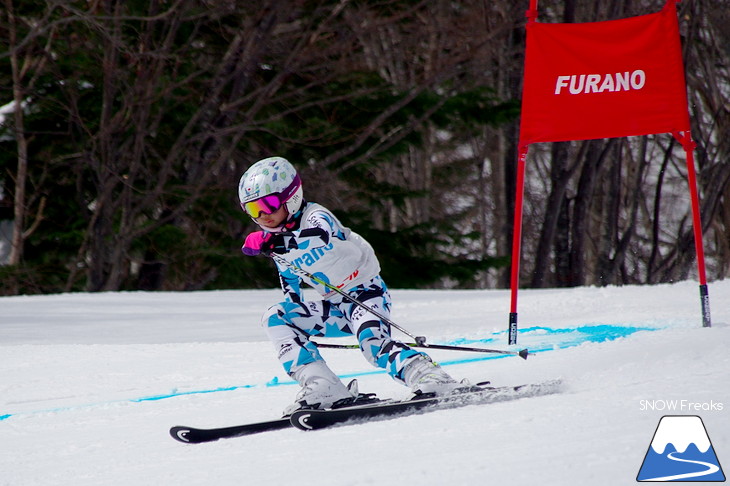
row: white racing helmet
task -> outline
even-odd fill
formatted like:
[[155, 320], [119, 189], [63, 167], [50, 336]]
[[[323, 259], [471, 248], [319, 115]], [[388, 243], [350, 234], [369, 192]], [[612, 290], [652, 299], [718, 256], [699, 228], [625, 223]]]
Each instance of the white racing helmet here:
[[[286, 206], [288, 214], [287, 222], [291, 221], [302, 208], [304, 200], [301, 180], [296, 170], [290, 162], [281, 157], [270, 157], [261, 160], [252, 165], [241, 177], [238, 188], [239, 199], [242, 208], [254, 221], [263, 213], [270, 214], [276, 211], [282, 206]], [[269, 227], [266, 231], [272, 231]]]

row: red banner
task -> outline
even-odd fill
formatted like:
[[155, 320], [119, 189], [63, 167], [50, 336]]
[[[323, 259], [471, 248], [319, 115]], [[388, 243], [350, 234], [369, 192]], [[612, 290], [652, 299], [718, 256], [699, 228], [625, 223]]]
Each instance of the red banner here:
[[574, 24], [547, 24], [535, 22], [528, 23], [520, 135], [520, 144], [618, 137], [685, 131], [690, 129], [684, 73], [675, 2], [669, 2], [659, 13], [611, 21]]

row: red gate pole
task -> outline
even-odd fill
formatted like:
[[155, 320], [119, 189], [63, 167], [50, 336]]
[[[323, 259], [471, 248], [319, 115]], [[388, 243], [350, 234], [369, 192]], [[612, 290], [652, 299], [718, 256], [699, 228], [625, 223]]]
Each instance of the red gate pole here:
[[512, 254], [511, 269], [511, 301], [509, 319], [509, 339], [508, 343], [512, 345], [517, 343], [517, 300], [519, 284], [520, 263], [521, 255], [521, 237], [523, 208], [524, 186], [526, 159], [528, 151], [529, 145], [519, 146], [515, 201]]
[[699, 204], [694, 158], [694, 150], [696, 143], [691, 139], [691, 134], [688, 130], [687, 132], [676, 132], [672, 134], [682, 145], [685, 151], [688, 173], [688, 179], [691, 201], [695, 247], [697, 260], [702, 316], [703, 327], [711, 327], [711, 319], [708, 289], [706, 279], [706, 274], [702, 235], [703, 234]]
[[[520, 262], [521, 256], [521, 240], [523, 207], [524, 185], [526, 159], [528, 151], [529, 145], [520, 144], [518, 148], [517, 174], [516, 183], [514, 217], [511, 271], [511, 298], [508, 329], [508, 344], [513, 345], [517, 343], [517, 331], [518, 327], [517, 318], [517, 302], [519, 283]], [[538, 0], [530, 0], [529, 4], [529, 8], [526, 12], [527, 23], [528, 25], [536, 21], [538, 13], [537, 8]]]

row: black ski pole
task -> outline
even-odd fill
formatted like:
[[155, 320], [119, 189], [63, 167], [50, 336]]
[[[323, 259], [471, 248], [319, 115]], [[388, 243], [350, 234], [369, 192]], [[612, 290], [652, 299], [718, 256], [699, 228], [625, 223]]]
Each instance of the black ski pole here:
[[400, 331], [410, 337], [414, 339], [419, 346], [427, 346], [425, 336], [416, 336], [411, 333], [388, 318], [335, 286], [315, 276], [303, 269], [291, 263], [274, 253], [271, 254], [273, 259], [295, 271], [322, 285], [331, 290], [336, 292], [355, 304], [374, 315], [392, 327]]
[[[296, 272], [306, 276], [312, 280], [338, 293], [350, 301], [376, 316], [392, 327], [399, 330], [408, 336], [414, 339], [416, 343], [405, 343], [411, 347], [415, 347], [436, 349], [455, 350], [492, 353], [512, 355], [517, 355], [526, 360], [529, 353], [527, 349], [515, 352], [511, 351], [493, 350], [478, 348], [461, 347], [441, 345], [427, 344], [425, 336], [416, 336], [411, 333], [391, 320], [340, 289], [320, 279], [303, 269], [297, 266], [292, 264], [276, 254], [272, 253], [272, 258]], [[353, 346], [341, 345], [332, 345], [318, 344], [318, 346], [336, 348], [349, 348]], [[357, 349], [358, 345], [352, 345]]]
[[[528, 349], [523, 349], [519, 351], [511, 351], [472, 347], [458, 346], [431, 344], [425, 344], [421, 345], [416, 343], [403, 343], [412, 348], [424, 348], [445, 350], [500, 354], [518, 356], [526, 360], [529, 355], [533, 354], [528, 351]], [[359, 345], [355, 344], [334, 344], [317, 342], [316, 345], [323, 348], [344, 349], [359, 349]]]

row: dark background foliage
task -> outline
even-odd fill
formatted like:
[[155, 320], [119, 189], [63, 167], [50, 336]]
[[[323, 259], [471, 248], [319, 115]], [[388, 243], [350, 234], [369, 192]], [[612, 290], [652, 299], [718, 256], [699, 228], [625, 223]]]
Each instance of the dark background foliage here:
[[[514, 173], [526, 2], [440, 1], [128, 1], [4, 1], [0, 25], [0, 104], [6, 104], [0, 130], [0, 209], [2, 294], [110, 290], [178, 290], [271, 287], [278, 285], [269, 260], [241, 256], [240, 242], [256, 226], [239, 210], [236, 194], [238, 178], [255, 160], [276, 154], [290, 159], [302, 173], [307, 199], [323, 203], [374, 245], [390, 287], [429, 288], [507, 287], [514, 194]], [[649, 137], [543, 144], [531, 148], [526, 195], [523, 282], [534, 287], [663, 282], [692, 277], [694, 265], [683, 153], [668, 134]], [[723, 278], [730, 267], [728, 180], [728, 66], [727, 6], [721, 1], [686, 1], [679, 8], [699, 176], [709, 278]], [[540, 22], [605, 20], [653, 12], [662, 7], [662, 1], [540, 1]]]

